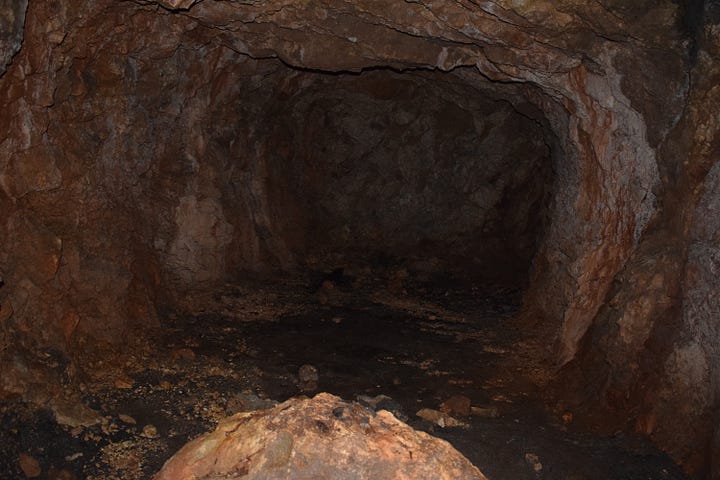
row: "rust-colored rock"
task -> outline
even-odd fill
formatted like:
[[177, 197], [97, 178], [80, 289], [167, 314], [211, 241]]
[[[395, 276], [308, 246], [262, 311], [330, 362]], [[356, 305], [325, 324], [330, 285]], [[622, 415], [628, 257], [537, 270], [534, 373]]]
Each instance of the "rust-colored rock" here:
[[153, 479], [158, 480], [176, 480], [217, 477], [232, 479], [338, 479], [342, 478], [427, 480], [486, 479], [484, 475], [464, 457], [446, 442], [410, 428], [386, 411], [373, 412], [356, 403], [349, 403], [323, 392], [312, 399], [292, 399], [272, 409], [238, 414], [223, 420], [215, 431], [195, 439], [180, 450]]
[[21, 469], [26, 478], [36, 478], [40, 476], [42, 472], [41, 466], [37, 460], [33, 457], [29, 455], [25, 454], [20, 454], [18, 461]]
[[472, 408], [471, 401], [467, 396], [461, 395], [454, 395], [443, 402], [440, 406], [440, 411], [451, 415], [470, 416]]

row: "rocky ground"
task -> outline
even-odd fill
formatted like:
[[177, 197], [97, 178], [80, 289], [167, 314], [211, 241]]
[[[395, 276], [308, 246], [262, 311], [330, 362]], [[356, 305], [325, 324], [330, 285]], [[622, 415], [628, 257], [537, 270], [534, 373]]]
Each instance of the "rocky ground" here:
[[413, 427], [449, 441], [491, 479], [676, 479], [687, 478], [663, 455], [642, 440], [619, 435], [608, 439], [576, 432], [571, 411], [558, 418], [547, 413], [539, 401], [540, 393], [520, 372], [526, 372], [532, 349], [508, 321], [519, 308], [520, 292], [496, 287], [465, 288], [445, 278], [442, 288], [408, 280], [405, 271], [397, 269], [378, 282], [361, 282], [342, 272], [310, 280], [278, 282], [262, 286], [236, 283], [207, 296], [188, 297], [187, 314], [166, 316], [162, 335], [154, 340], [154, 348], [136, 352], [125, 365], [125, 372], [88, 383], [82, 400], [91, 410], [38, 410], [23, 404], [5, 403], [0, 408], [0, 478], [136, 480], [150, 478], [185, 442], [214, 427], [220, 419], [239, 411], [268, 408], [291, 397], [326, 392], [379, 409], [387, 409]]

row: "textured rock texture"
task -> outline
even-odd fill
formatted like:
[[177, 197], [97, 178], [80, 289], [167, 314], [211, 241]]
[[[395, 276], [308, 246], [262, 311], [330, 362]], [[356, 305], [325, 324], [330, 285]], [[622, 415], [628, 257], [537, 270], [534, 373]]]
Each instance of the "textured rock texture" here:
[[311, 399], [292, 399], [272, 409], [238, 414], [221, 421], [217, 429], [190, 442], [171, 458], [154, 478], [158, 480], [175, 480], [203, 478], [252, 479], [419, 479], [475, 479], [479, 480], [487, 478], [447, 442], [415, 430], [398, 420], [389, 412], [382, 410], [376, 413], [356, 403], [348, 403], [330, 394], [322, 393]]
[[548, 197], [551, 163], [542, 130], [529, 118], [518, 114], [509, 103], [477, 96], [477, 90], [443, 74], [370, 72], [359, 76], [336, 77], [299, 75], [297, 81], [306, 84], [292, 96], [268, 108], [276, 115], [266, 115], [265, 135], [269, 142], [263, 155], [267, 162], [269, 214], [277, 238], [282, 238], [293, 259], [313, 256], [321, 259], [334, 252], [345, 252], [343, 256], [361, 258], [375, 254], [422, 259], [443, 257], [445, 268], [481, 269], [480, 275], [517, 277], [532, 261]]
[[12, 60], [13, 56], [18, 52], [22, 44], [24, 19], [27, 6], [27, 0], [3, 0], [0, 3], [0, 77], [4, 74], [8, 65]]
[[463, 2], [209, 1], [115, 2], [108, 0], [33, 1], [0, 3], [0, 275], [0, 353], [8, 370], [1, 393], [32, 397], [33, 378], [45, 378], [32, 352], [42, 351], [65, 358], [71, 377], [83, 366], [82, 357], [104, 343], [123, 354], [123, 341], [157, 325], [157, 311], [193, 289], [208, 288], [245, 270], [290, 270], [336, 249], [367, 254], [382, 241], [389, 253], [410, 251], [492, 271], [490, 260], [505, 255], [512, 278], [521, 278], [533, 257], [521, 326], [546, 345], [544, 380], [556, 376], [559, 393], [586, 412], [614, 413], [611, 424], [644, 431], [691, 471], [717, 475], [718, 376], [717, 233], [718, 91], [719, 15], [716, 2], [673, 1]]

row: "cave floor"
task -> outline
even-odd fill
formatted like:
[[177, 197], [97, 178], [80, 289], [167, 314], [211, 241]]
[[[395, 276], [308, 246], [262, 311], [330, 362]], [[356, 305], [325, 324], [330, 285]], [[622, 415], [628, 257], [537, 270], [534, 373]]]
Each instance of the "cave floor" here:
[[[50, 410], [36, 410], [18, 403], [0, 405], [0, 478], [26, 478], [17, 460], [24, 455], [25, 468], [40, 466], [40, 479], [149, 479], [175, 451], [193, 437], [213, 428], [218, 420], [240, 410], [266, 407], [297, 395], [326, 391], [348, 399], [374, 403], [393, 412], [412, 426], [448, 440], [491, 479], [687, 479], [669, 459], [642, 440], [621, 435], [610, 438], [583, 434], [545, 412], [535, 386], [521, 375], [520, 362], [532, 362], [531, 351], [520, 332], [506, 326], [519, 307], [519, 292], [504, 288], [414, 287], [355, 288], [327, 283], [317, 290], [301, 283], [283, 282], [261, 286], [234, 284], [206, 296], [188, 298], [188, 314], [167, 316], [153, 347], [132, 353], [122, 374], [106, 375], [88, 383], [82, 401], [98, 413], [100, 422], [92, 426], [59, 425]], [[415, 415], [422, 408], [436, 409], [451, 396], [468, 397], [475, 409], [470, 417], [452, 414], [463, 426], [443, 427]], [[320, 377], [317, 386], [299, 381], [298, 372], [302, 365], [314, 365]]]

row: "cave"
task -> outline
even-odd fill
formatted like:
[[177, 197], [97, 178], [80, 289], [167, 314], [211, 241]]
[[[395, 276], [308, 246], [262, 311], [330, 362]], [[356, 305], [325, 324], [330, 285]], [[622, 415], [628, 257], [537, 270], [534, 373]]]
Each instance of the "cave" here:
[[[0, 0], [0, 444], [0, 478], [152, 478], [183, 445], [237, 412], [269, 411], [310, 396], [328, 403], [328, 393], [372, 411], [386, 410], [413, 429], [445, 440], [489, 479], [720, 478], [720, 134], [720, 5], [712, 0], [468, 1], [243, 2], [231, 0]], [[254, 471], [250, 456], [230, 471], [192, 478], [340, 478]]]

